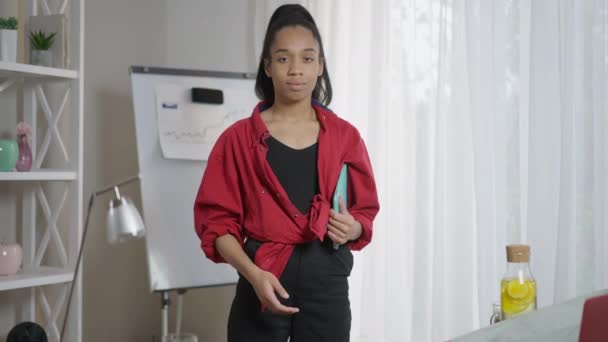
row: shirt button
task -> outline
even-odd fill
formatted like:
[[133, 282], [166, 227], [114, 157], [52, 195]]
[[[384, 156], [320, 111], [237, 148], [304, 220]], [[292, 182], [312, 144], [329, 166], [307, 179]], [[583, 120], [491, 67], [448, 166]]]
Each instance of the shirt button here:
[[298, 218], [299, 216], [299, 214], [295, 214], [294, 217]]
[[280, 193], [275, 194], [278, 195], [276, 196], [280, 198], [281, 196], [281, 194]]
[[261, 191], [261, 194], [265, 194], [265, 190], [263, 188]]

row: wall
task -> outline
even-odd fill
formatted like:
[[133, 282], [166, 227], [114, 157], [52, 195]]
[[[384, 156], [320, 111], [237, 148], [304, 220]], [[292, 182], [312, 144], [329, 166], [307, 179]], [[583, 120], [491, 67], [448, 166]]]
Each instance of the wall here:
[[167, 26], [167, 47], [166, 51], [167, 65], [181, 68], [229, 71], [256, 71], [255, 60], [252, 50], [254, 46], [252, 29], [254, 17], [253, 6], [252, 2], [244, 0], [227, 0], [221, 1], [203, 0], [175, 0], [166, 2]]
[[[137, 163], [130, 81], [128, 69], [133, 64], [163, 65], [165, 60], [165, 9], [163, 0], [106, 0], [102, 1], [85, 1], [85, 93], [84, 112], [85, 120], [84, 197], [86, 202], [94, 190], [137, 174]], [[151, 294], [148, 287], [147, 268], [144, 241], [131, 241], [121, 245], [111, 246], [106, 242], [104, 213], [112, 194], [108, 194], [98, 198], [91, 219], [91, 224], [86, 243], [83, 268], [83, 341], [152, 341], [152, 336], [160, 334], [160, 301], [157, 295]], [[125, 187], [123, 194], [130, 195], [139, 205], [138, 183]]]
[[[252, 2], [244, 0], [206, 1], [196, 0], [166, 0], [167, 32], [166, 64], [171, 67], [193, 69], [250, 72], [255, 71], [257, 62], [254, 57], [252, 35], [249, 28], [253, 26]], [[223, 287], [191, 290], [185, 293], [182, 330], [194, 333], [199, 337], [199, 341], [226, 341], [226, 324], [231, 302], [235, 291], [234, 286]], [[171, 317], [175, 318], [175, 305], [172, 305]], [[177, 302], [174, 294], [172, 294], [173, 304]], [[175, 328], [173, 319], [169, 328]]]
[[[247, 28], [253, 18], [246, 0], [215, 1], [175, 0], [133, 0], [127, 1], [108, 0], [104, 1], [88, 1], [86, 5], [85, 102], [85, 199], [96, 188], [102, 187], [137, 173], [137, 161], [128, 68], [132, 65], [167, 66], [179, 68], [236, 71], [251, 71], [256, 69]], [[85, 341], [148, 341], [160, 331], [160, 302], [158, 294], [149, 294], [144, 241], [134, 241], [124, 245], [107, 246], [103, 229], [103, 209], [108, 198], [100, 198], [96, 205], [85, 253], [84, 273], [84, 321], [83, 328]], [[226, 321], [235, 286], [224, 287], [190, 290], [185, 294], [182, 330], [197, 334], [201, 341], [224, 341], [226, 337]], [[170, 331], [174, 326], [176, 295], [172, 294]], [[125, 190], [139, 203], [137, 196], [138, 185], [130, 185]]]

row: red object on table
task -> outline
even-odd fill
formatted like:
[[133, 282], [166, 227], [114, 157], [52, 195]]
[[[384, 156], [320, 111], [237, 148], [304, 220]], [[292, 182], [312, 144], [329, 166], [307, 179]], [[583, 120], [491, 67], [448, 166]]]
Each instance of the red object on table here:
[[603, 342], [608, 341], [608, 295], [604, 295], [602, 296], [593, 297], [586, 300], [584, 305], [580, 329], [579, 342]]

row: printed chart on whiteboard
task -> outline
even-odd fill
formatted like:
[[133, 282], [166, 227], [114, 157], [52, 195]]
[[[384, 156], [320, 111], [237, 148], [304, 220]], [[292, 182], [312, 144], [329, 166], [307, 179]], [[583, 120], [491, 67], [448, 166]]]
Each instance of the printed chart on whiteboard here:
[[[213, 146], [222, 132], [232, 124], [240, 119], [247, 117], [252, 109], [236, 106], [228, 97], [222, 105], [212, 104], [192, 103], [191, 98], [191, 89], [178, 84], [159, 84], [156, 88], [156, 108], [158, 119], [158, 133], [163, 157], [169, 159], [207, 160]], [[248, 89], [244, 90], [252, 92]]]

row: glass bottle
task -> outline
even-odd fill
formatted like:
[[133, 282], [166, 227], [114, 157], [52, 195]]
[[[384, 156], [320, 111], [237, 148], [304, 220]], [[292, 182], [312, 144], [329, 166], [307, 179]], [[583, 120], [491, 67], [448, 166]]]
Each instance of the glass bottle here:
[[524, 313], [535, 310], [537, 306], [537, 299], [536, 282], [531, 272], [529, 264], [530, 256], [530, 247], [527, 245], [509, 245], [506, 247], [507, 257], [507, 269], [501, 281], [501, 311], [503, 320], [515, 317]]
[[27, 135], [25, 134], [20, 134], [18, 137], [18, 142], [19, 154], [16, 166], [17, 171], [23, 172], [26, 171], [30, 171], [32, 166], [32, 154], [31, 149], [29, 145]]

